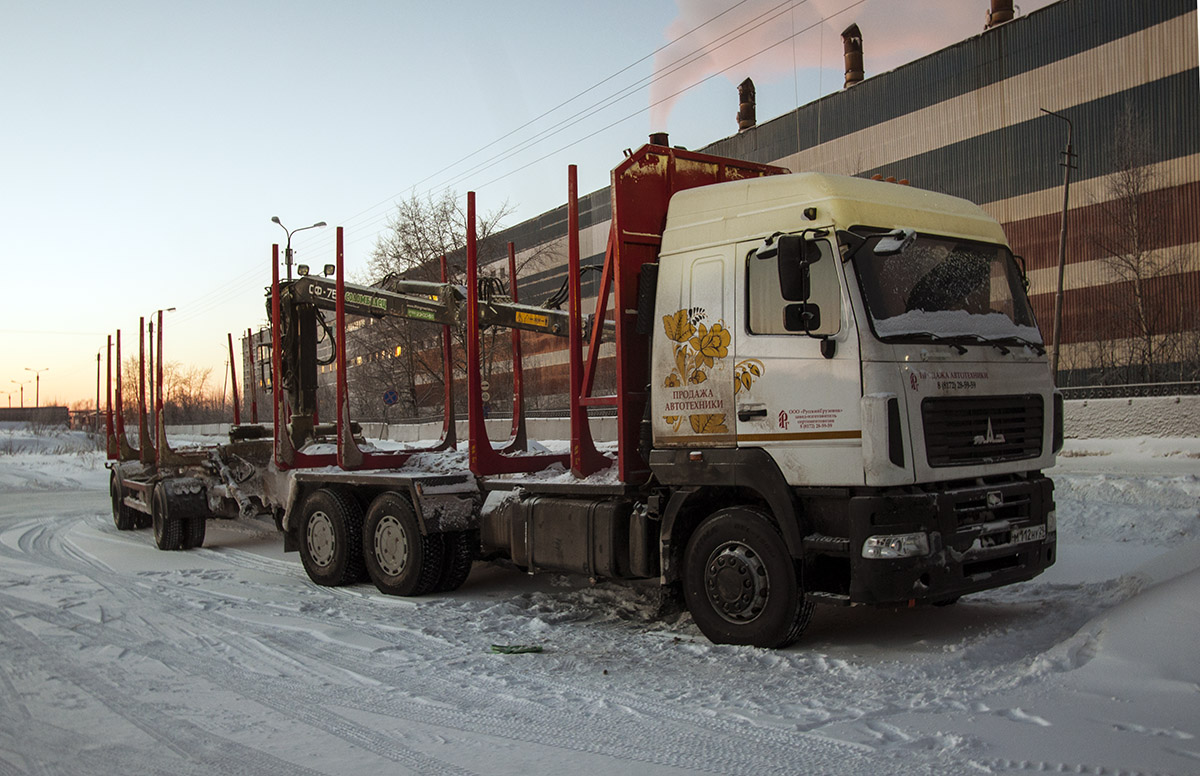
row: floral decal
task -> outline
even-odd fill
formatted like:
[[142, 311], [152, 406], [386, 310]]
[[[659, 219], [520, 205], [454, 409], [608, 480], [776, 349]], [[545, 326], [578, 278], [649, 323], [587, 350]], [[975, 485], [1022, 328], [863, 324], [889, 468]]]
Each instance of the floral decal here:
[[735, 394], [744, 391], [749, 391], [754, 381], [763, 374], [765, 368], [761, 361], [754, 359], [746, 359], [734, 365]]
[[[704, 384], [709, 382], [709, 371], [717, 362], [728, 357], [732, 336], [723, 321], [709, 322], [704, 308], [688, 308], [662, 317], [664, 332], [673, 345], [673, 369], [664, 379], [664, 388], [680, 389], [677, 394], [695, 400], [692, 404], [706, 404], [719, 406], [720, 402], [704, 401], [712, 398], [712, 391]], [[677, 432], [686, 420], [695, 434], [714, 434], [729, 433], [726, 412], [663, 415], [663, 419]], [[760, 361], [750, 359], [735, 365], [735, 391], [748, 390], [753, 381], [763, 373], [763, 366]], [[694, 387], [696, 391], [684, 391]]]

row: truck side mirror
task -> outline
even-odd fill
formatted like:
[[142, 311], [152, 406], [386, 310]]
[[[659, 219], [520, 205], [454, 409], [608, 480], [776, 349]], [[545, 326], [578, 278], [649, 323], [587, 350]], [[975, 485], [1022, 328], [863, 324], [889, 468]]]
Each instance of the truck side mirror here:
[[800, 235], [782, 235], [777, 238], [778, 248], [778, 270], [781, 292], [784, 299], [793, 302], [804, 302], [811, 296], [810, 281], [810, 265], [822, 259], [818, 243], [803, 239]]

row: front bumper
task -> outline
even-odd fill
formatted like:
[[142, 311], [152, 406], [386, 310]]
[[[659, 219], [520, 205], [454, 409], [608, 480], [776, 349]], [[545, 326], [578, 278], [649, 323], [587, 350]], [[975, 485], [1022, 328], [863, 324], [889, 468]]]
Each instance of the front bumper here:
[[[850, 604], [909, 605], [950, 601], [966, 594], [1031, 579], [1053, 564], [1057, 554], [1052, 481], [1041, 475], [994, 484], [977, 484], [933, 492], [857, 496], [850, 499], [849, 512], [851, 576], [849, 590]], [[928, 553], [909, 557], [864, 557], [863, 548], [872, 539], [913, 534], [927, 535]]]

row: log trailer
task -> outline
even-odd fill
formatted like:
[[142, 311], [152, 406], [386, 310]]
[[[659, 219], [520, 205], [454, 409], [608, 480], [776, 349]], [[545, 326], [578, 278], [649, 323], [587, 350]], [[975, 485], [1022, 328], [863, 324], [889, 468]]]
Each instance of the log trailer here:
[[[310, 579], [326, 586], [371, 579], [384, 594], [415, 595], [457, 588], [477, 558], [504, 558], [528, 572], [549, 570], [616, 579], [654, 579], [686, 605], [700, 630], [713, 642], [779, 647], [797, 640], [817, 604], [893, 606], [952, 603], [963, 595], [1033, 578], [1056, 561], [1056, 524], [1052, 482], [1043, 474], [1062, 445], [1062, 407], [1027, 296], [1024, 275], [995, 219], [965, 200], [887, 182], [789, 170], [673, 148], [652, 139], [612, 171], [612, 221], [594, 316], [585, 342], [580, 288], [579, 221], [574, 167], [568, 179], [568, 301], [566, 313], [517, 303], [510, 247], [511, 298], [481, 298], [474, 220], [475, 198], [469, 193], [465, 285], [406, 283], [387, 289], [345, 283], [339, 229], [336, 278], [279, 279], [278, 245], [273, 250], [271, 300], [274, 420], [260, 503], [275, 512], [287, 550], [298, 550]], [[441, 325], [449, 370], [449, 327], [466, 326], [467, 460], [459, 469], [429, 462], [456, 461], [451, 373], [447, 370], [444, 437], [426, 450], [380, 451], [364, 445], [348, 415], [346, 315], [394, 316]], [[514, 440], [498, 447], [489, 440], [484, 423], [479, 331], [487, 325], [548, 333], [567, 338], [571, 443], [562, 455], [524, 452], [519, 346], [514, 348]], [[316, 424], [317, 341], [325, 310], [335, 313], [337, 418], [331, 429]], [[616, 408], [616, 448], [603, 453], [591, 438], [589, 409]], [[605, 339], [612, 341], [616, 391], [602, 396], [593, 388]], [[166, 476], [165, 511], [173, 510], [174, 476]], [[574, 477], [547, 475], [568, 468]]]

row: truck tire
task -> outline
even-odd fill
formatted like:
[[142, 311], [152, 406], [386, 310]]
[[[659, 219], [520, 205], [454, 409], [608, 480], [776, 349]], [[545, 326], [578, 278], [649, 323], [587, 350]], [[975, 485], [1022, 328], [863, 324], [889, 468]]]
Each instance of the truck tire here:
[[386, 492], [375, 498], [367, 512], [363, 533], [363, 554], [368, 574], [378, 589], [387, 595], [416, 596], [433, 591], [443, 579], [445, 543], [441, 534], [426, 535], [422, 533], [411, 504], [405, 496], [395, 492]]
[[689, 540], [684, 557], [683, 582], [685, 600], [695, 622], [704, 635], [713, 643], [747, 645], [768, 648], [784, 647], [798, 639], [812, 617], [813, 605], [803, 596], [798, 565], [790, 555], [782, 536], [765, 511], [754, 507], [732, 507], [717, 511], [702, 522]]
[[203, 517], [195, 517], [185, 522], [183, 529], [182, 549], [189, 549], [196, 548], [202, 546], [205, 538], [207, 519]]
[[444, 552], [441, 577], [430, 592], [451, 592], [461, 587], [470, 574], [479, 544], [477, 536], [474, 531], [460, 531], [443, 534]]
[[305, 500], [300, 517], [299, 531], [301, 559], [309, 578], [320, 586], [340, 586], [361, 581], [363, 573], [362, 540], [361, 536], [363, 524], [361, 508], [353, 498], [335, 489], [322, 488], [312, 493]]
[[111, 471], [110, 482], [110, 494], [114, 523], [118, 530], [132, 530], [139, 527], [138, 513], [124, 504], [125, 491], [119, 472], [115, 468]]
[[153, 489], [151, 499], [153, 533], [156, 545], [160, 550], [169, 551], [175, 551], [183, 548], [183, 523], [178, 517], [174, 517], [170, 514], [169, 501], [164, 483], [159, 483]]

